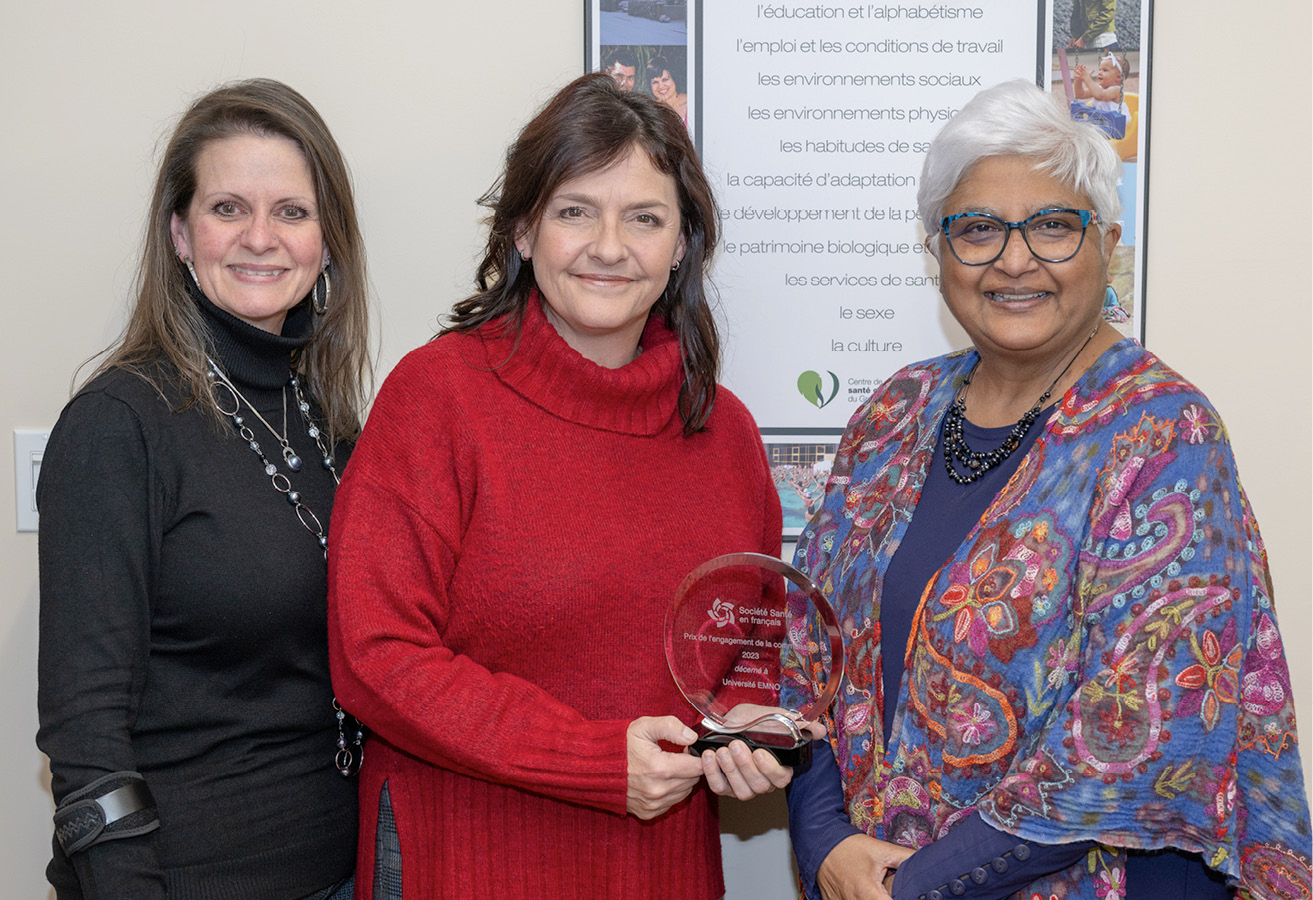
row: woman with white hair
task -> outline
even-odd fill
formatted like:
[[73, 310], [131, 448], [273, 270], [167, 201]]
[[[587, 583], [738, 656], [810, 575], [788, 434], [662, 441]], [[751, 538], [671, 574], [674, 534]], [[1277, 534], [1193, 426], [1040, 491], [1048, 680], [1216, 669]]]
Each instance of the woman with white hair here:
[[841, 443], [823, 505], [799, 539], [796, 561], [833, 600], [845, 634], [847, 663], [827, 736], [790, 790], [791, 833], [808, 898], [1180, 898], [1308, 896], [1310, 831], [1290, 690], [1262, 543], [1218, 415], [1200, 391], [1133, 340], [1120, 337], [1100, 316], [1119, 232], [1118, 160], [1099, 130], [1073, 120], [1036, 86], [1017, 81], [983, 91], [944, 128], [927, 154], [918, 199], [928, 249], [941, 263], [941, 295], [973, 346], [896, 372], [855, 416]]

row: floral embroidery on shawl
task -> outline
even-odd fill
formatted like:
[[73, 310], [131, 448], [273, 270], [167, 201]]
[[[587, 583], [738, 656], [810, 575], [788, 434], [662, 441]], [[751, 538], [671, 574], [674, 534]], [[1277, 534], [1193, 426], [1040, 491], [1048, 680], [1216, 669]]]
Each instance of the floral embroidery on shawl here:
[[[1096, 840], [1105, 845], [1073, 869], [1039, 880], [1021, 895], [1102, 900], [1126, 896], [1125, 850], [1169, 846], [1196, 853], [1239, 885], [1240, 897], [1309, 897], [1310, 832], [1289, 683], [1261, 539], [1237, 481], [1224, 426], [1198, 390], [1130, 340], [1106, 351], [1067, 394], [1015, 474], [956, 553], [926, 586], [907, 653], [906, 697], [880, 697], [881, 655], [904, 650], [880, 647], [879, 593], [884, 573], [919, 499], [940, 418], [976, 355], [954, 354], [897, 372], [854, 418], [842, 440], [823, 506], [801, 536], [796, 559], [831, 598], [843, 624], [847, 668], [835, 703], [831, 731], [851, 820], [871, 834], [914, 847], [925, 846], [973, 810], [1009, 832], [1040, 841]], [[892, 737], [881, 734], [883, 703], [899, 703]]]

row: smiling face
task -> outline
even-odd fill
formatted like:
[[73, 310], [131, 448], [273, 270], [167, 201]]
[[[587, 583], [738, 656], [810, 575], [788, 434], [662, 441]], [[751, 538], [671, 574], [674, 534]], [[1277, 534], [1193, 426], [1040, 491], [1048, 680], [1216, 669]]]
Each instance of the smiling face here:
[[1099, 85], [1104, 87], [1113, 86], [1120, 84], [1122, 79], [1113, 61], [1105, 57], [1101, 61], [1094, 77], [1096, 81]]
[[211, 142], [196, 157], [196, 189], [184, 216], [173, 213], [170, 230], [179, 255], [191, 258], [200, 288], [215, 305], [263, 330], [279, 334], [288, 311], [299, 303], [310, 291], [327, 259], [318, 213], [313, 175], [298, 145], [285, 137], [245, 134]]
[[663, 70], [659, 76], [651, 77], [650, 86], [653, 96], [662, 102], [668, 104], [673, 101], [677, 93], [677, 87], [669, 70]]
[[540, 219], [517, 235], [516, 245], [522, 257], [530, 260], [548, 319], [569, 345], [597, 364], [616, 369], [633, 358], [650, 310], [667, 286], [672, 265], [682, 257], [686, 243], [682, 234], [677, 187], [673, 178], [655, 169], [644, 151], [635, 147], [609, 167], [564, 181], [551, 196]]
[[[1034, 257], [1020, 234], [1012, 231], [1002, 255], [990, 265], [968, 266], [959, 262], [944, 244], [942, 234], [935, 236], [941, 248], [941, 292], [950, 310], [982, 355], [1006, 359], [1025, 365], [1065, 357], [1082, 344], [1098, 320], [1108, 282], [1108, 265], [1122, 229], [1114, 223], [1103, 236], [1092, 223], [1076, 256], [1063, 263], [1044, 263]], [[1007, 221], [1020, 221], [1041, 210], [1051, 208], [1091, 209], [1089, 198], [1051, 176], [1034, 170], [1032, 157], [989, 157], [973, 166], [945, 203], [944, 216], [973, 211], [989, 213]]]

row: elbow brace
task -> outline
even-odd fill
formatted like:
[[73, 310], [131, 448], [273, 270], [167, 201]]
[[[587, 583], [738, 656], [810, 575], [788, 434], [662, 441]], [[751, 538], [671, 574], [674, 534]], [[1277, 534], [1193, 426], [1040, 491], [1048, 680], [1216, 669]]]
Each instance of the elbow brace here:
[[61, 846], [69, 856], [102, 842], [133, 837], [155, 830], [160, 826], [156, 805], [142, 775], [136, 772], [122, 771], [104, 776], [65, 797], [54, 813], [55, 835]]

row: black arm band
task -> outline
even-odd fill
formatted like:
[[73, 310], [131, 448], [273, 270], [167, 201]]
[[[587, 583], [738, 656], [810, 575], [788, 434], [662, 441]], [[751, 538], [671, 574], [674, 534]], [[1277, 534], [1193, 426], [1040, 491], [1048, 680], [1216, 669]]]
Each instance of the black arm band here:
[[155, 801], [140, 773], [123, 771], [104, 776], [65, 797], [54, 813], [55, 835], [66, 854], [71, 855], [105, 841], [134, 837], [157, 829], [160, 825]]

